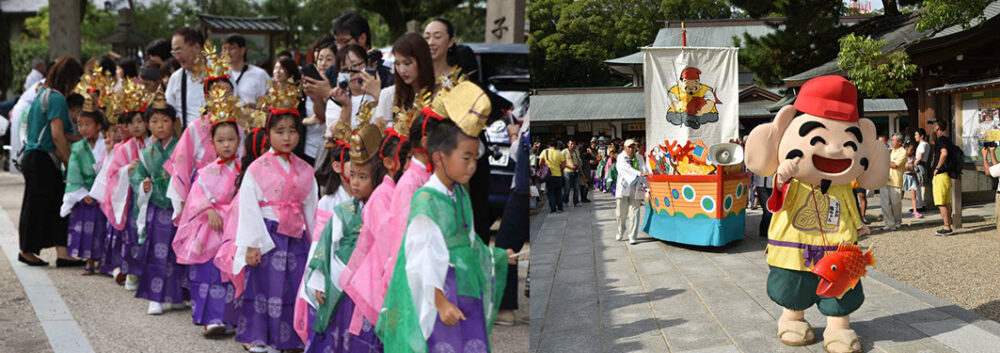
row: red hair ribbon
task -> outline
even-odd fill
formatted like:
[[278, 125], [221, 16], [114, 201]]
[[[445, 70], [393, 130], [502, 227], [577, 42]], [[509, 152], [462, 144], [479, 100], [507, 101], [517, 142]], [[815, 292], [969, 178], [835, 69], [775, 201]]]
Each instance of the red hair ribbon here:
[[[407, 140], [397, 132], [394, 127], [390, 127], [383, 131], [388, 135], [383, 141], [379, 149], [379, 157], [383, 159], [385, 158], [383, 151], [385, 146], [389, 139], [389, 138], [394, 136], [398, 139], [400, 144]], [[398, 145], [394, 153], [393, 160], [400, 164], [399, 155], [400, 149]], [[398, 166], [392, 170], [392, 174], [395, 174], [396, 170]]]
[[203, 80], [203, 83], [207, 83], [212, 81], [231, 78], [231, 76], [227, 74], [222, 75], [212, 77], [208, 77]]
[[[265, 147], [267, 143], [267, 137], [265, 129], [261, 127], [257, 127], [251, 131], [252, 136], [260, 136], [260, 142], [259, 146], [255, 145], [252, 146], [254, 155], [254, 158], [258, 157], [262, 154]], [[261, 132], [265, 132], [262, 135]]]
[[[341, 165], [343, 171], [344, 158], [344, 154], [346, 150], [350, 149], [349, 143], [339, 140], [334, 140], [335, 144], [342, 147], [340, 153], [339, 158], [339, 162]], [[340, 175], [343, 181], [349, 185], [350, 181], [346, 176]]]
[[298, 109], [276, 109], [272, 107], [269, 107], [270, 114], [268, 115], [267, 120], [265, 125], [270, 125], [270, 121], [272, 117], [277, 115], [288, 114], [293, 115], [296, 117], [301, 118]]
[[[435, 119], [439, 121], [443, 121], [446, 119], [432, 110], [430, 106], [426, 106], [420, 112], [426, 117], [422, 123], [421, 135], [426, 137], [426, 124], [429, 119]], [[421, 152], [426, 154], [430, 157], [429, 151], [423, 148], [415, 147], [411, 149], [416, 152]], [[433, 163], [429, 163], [425, 166], [428, 173], [433, 173]]]

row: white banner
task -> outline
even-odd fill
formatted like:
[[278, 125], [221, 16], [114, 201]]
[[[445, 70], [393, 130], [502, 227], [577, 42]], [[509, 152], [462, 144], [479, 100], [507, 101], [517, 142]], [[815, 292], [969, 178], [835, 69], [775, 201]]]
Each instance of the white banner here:
[[659, 145], [666, 140], [683, 141], [701, 140], [708, 146], [738, 138], [739, 121], [738, 100], [738, 48], [665, 47], [661, 48], [643, 48], [644, 58], [644, 67], [647, 150]]

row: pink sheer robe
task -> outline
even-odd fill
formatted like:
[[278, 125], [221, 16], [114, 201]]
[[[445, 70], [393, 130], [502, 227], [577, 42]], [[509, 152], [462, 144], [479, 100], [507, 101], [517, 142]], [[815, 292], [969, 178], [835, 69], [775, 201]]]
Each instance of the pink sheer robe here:
[[207, 166], [218, 157], [212, 142], [211, 127], [204, 118], [196, 121], [185, 128], [174, 150], [164, 168], [172, 176], [167, 191], [167, 197], [171, 199], [174, 209], [174, 226], [180, 226], [180, 220], [179, 216], [182, 209], [181, 204], [190, 192], [194, 177], [195, 171]]
[[130, 206], [129, 197], [131, 191], [129, 180], [129, 165], [134, 161], [138, 160], [140, 151], [149, 143], [148, 138], [139, 139], [135, 138], [130, 138], [114, 146], [112, 158], [108, 166], [105, 191], [100, 203], [101, 208], [109, 223], [117, 230], [124, 230], [127, 223], [126, 215]]
[[208, 210], [214, 210], [223, 220], [224, 224], [229, 219], [229, 215], [235, 190], [235, 182], [238, 172], [234, 160], [224, 164], [220, 158], [198, 170], [197, 177], [185, 199], [184, 208], [179, 218], [180, 224], [172, 244], [178, 263], [183, 264], [200, 264], [210, 260], [215, 257], [223, 240], [223, 232], [212, 230], [209, 224], [208, 215]]
[[395, 254], [390, 254], [392, 246], [389, 236], [385, 236], [386, 220], [390, 214], [390, 204], [393, 192], [396, 186], [391, 177], [385, 176], [379, 186], [372, 192], [361, 213], [363, 223], [355, 249], [350, 258], [344, 271], [339, 278], [339, 284], [345, 293], [350, 296], [356, 305], [352, 318], [349, 331], [356, 335], [360, 334], [365, 318], [370, 323], [375, 324], [381, 307], [381, 299], [376, 305], [374, 298], [384, 298], [388, 283], [382, 279], [386, 261]]

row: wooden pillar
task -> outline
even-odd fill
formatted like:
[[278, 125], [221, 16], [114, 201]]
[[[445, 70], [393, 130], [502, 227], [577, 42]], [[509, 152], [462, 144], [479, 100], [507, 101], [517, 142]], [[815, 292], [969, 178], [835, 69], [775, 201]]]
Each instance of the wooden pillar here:
[[49, 0], [49, 9], [50, 13], [49, 28], [50, 32], [49, 45], [49, 55], [50, 59], [56, 59], [65, 56], [69, 56], [80, 59], [81, 49], [81, 0]]
[[526, 0], [488, 0], [485, 28], [485, 43], [525, 43], [525, 37], [524, 28], [525, 26]]

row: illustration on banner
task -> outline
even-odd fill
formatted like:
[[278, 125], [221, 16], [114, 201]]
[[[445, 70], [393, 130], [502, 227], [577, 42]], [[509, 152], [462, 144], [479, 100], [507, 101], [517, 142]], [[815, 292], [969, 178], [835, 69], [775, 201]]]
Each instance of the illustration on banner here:
[[678, 83], [669, 90], [668, 94], [670, 102], [670, 106], [666, 114], [667, 121], [678, 126], [687, 126], [693, 129], [698, 129], [701, 125], [719, 121], [719, 115], [716, 105], [723, 104], [716, 95], [713, 88], [702, 83], [700, 79], [701, 71], [695, 67], [686, 67], [681, 73]]

